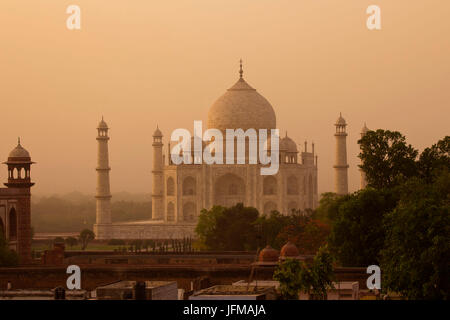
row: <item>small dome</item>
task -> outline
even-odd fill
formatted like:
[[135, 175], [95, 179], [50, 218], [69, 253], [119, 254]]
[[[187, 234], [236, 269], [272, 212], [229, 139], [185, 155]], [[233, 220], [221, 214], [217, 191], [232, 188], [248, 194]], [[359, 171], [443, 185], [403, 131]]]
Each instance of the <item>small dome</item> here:
[[104, 129], [108, 128], [108, 126], [106, 122], [104, 120], [102, 116], [102, 120], [99, 122], [98, 127], [100, 129]]
[[258, 257], [258, 261], [261, 262], [274, 262], [278, 261], [279, 257], [279, 255], [278, 251], [274, 249], [269, 245], [267, 245], [260, 253]]
[[295, 257], [299, 255], [299, 252], [297, 248], [292, 242], [288, 241], [282, 248], [281, 250], [280, 257], [285, 257], [283, 258], [290, 257]]
[[153, 134], [153, 137], [161, 137], [163, 136], [161, 131], [160, 130], [158, 126], [157, 127]]
[[346, 122], [344, 118], [343, 119], [341, 112], [340, 115], [338, 119], [336, 121], [336, 125], [346, 125]]
[[281, 139], [280, 144], [280, 150], [282, 150], [288, 152], [296, 153], [298, 151], [296, 143], [290, 138], [286, 135], [285, 137]]
[[10, 158], [30, 158], [30, 155], [28, 151], [21, 146], [20, 141], [19, 141], [17, 146], [10, 152], [9, 157]]

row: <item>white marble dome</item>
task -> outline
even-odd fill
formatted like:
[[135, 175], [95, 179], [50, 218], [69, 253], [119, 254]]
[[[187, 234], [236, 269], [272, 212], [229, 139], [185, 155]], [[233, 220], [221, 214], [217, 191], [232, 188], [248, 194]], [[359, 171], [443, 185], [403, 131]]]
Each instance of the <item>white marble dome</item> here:
[[241, 77], [237, 82], [220, 97], [216, 101], [209, 109], [207, 125], [209, 129], [218, 129], [224, 131], [227, 129], [236, 129], [240, 128], [244, 130], [252, 128], [256, 130], [261, 129], [276, 129], [276, 116], [271, 104]]

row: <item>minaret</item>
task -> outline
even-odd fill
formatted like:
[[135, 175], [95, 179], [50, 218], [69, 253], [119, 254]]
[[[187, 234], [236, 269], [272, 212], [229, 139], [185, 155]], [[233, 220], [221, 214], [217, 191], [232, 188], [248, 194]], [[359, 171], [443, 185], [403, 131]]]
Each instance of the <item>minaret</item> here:
[[334, 167], [335, 171], [335, 190], [336, 194], [340, 195], [344, 195], [348, 193], [348, 169], [349, 165], [347, 163], [346, 136], [347, 138], [346, 127], [346, 123], [344, 119], [341, 114], [340, 115], [335, 124], [336, 128], [336, 134], [335, 132], [336, 142], [336, 158]]
[[[359, 171], [360, 170], [361, 177], [360, 178], [360, 189], [364, 189], [367, 185], [367, 182], [365, 173], [360, 167]], [[361, 131], [361, 137], [362, 139], [369, 130], [366, 125], [366, 123], [364, 123], [364, 126]], [[362, 161], [361, 159], [361, 163], [362, 165]]]
[[94, 232], [96, 236], [96, 239], [109, 239], [110, 237], [109, 233], [111, 222], [111, 208], [110, 204], [111, 198], [109, 172], [110, 172], [109, 161], [108, 143], [109, 139], [108, 132], [108, 127], [102, 116], [102, 119], [97, 127], [98, 133], [96, 140], [98, 141], [97, 172], [96, 206], [96, 223], [94, 226]]
[[164, 183], [163, 174], [163, 168], [164, 164], [163, 157], [163, 151], [162, 134], [158, 126], [153, 135], [153, 159], [152, 182], [152, 220], [163, 220], [164, 207], [163, 202], [163, 187]]
[[8, 213], [9, 225], [8, 231], [5, 230], [5, 235], [9, 241], [10, 247], [15, 249], [19, 257], [19, 261], [21, 264], [30, 262], [31, 258], [31, 244], [32, 240], [31, 221], [31, 188], [34, 184], [31, 180], [31, 165], [35, 163], [31, 161], [30, 153], [22, 147], [19, 138], [17, 147], [11, 151], [6, 162], [4, 162], [8, 168], [8, 182], [4, 184], [8, 189], [4, 190], [6, 195], [11, 194], [16, 201], [11, 201], [8, 205], [10, 208]]

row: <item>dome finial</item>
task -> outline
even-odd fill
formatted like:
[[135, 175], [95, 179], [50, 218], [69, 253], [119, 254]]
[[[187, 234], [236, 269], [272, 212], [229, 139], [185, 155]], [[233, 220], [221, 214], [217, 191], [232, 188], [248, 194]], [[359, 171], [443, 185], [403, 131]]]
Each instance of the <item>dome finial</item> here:
[[240, 59], [240, 71], [239, 72], [241, 80], [243, 77], [243, 72], [242, 59]]
[[18, 137], [18, 145], [20, 145], [20, 137]]

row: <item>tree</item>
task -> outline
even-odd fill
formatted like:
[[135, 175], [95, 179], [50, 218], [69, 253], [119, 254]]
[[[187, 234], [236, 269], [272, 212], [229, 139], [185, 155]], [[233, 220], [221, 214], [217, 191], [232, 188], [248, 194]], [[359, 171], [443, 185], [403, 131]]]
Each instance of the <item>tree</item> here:
[[439, 141], [435, 144], [428, 148], [427, 148], [421, 153], [418, 164], [419, 167], [420, 177], [424, 179], [427, 183], [431, 183], [436, 176], [444, 169], [450, 170], [450, 136], [446, 136], [446, 137]]
[[333, 223], [332, 229], [329, 240], [330, 249], [341, 263], [345, 266], [367, 266], [379, 263], [379, 254], [384, 245], [385, 231], [382, 221], [385, 214], [395, 208], [397, 201], [396, 194], [391, 191], [381, 190], [376, 190], [371, 188], [367, 188], [346, 197], [346, 201], [340, 202], [338, 209], [338, 214]]
[[391, 213], [387, 214], [384, 222], [387, 232], [385, 248], [381, 252], [382, 261], [381, 265], [383, 272], [383, 282], [388, 289], [402, 294], [411, 299], [450, 299], [450, 271], [449, 267], [450, 247], [450, 175], [448, 170], [444, 170], [441, 175], [432, 185], [428, 185], [421, 179], [413, 179], [401, 187], [401, 198], [397, 207]]
[[413, 176], [417, 175], [417, 167], [416, 160], [418, 153], [412, 146], [407, 144], [404, 136], [399, 132], [380, 129], [376, 131], [369, 131], [358, 141], [361, 151], [359, 156], [362, 161], [360, 168], [365, 172], [368, 186], [378, 189], [394, 187], [404, 180]]
[[320, 198], [319, 205], [312, 215], [313, 218], [323, 221], [333, 221], [337, 214], [340, 201], [338, 200], [343, 200], [344, 196], [339, 196], [335, 193], [331, 192], [322, 193]]
[[9, 249], [7, 240], [6, 240], [4, 235], [1, 229], [0, 230], [0, 266], [3, 267], [9, 267], [16, 266], [18, 263], [18, 256], [15, 251]]
[[289, 258], [282, 262], [275, 271], [273, 278], [280, 282], [280, 289], [282, 296], [286, 299], [297, 299], [300, 291], [306, 292], [312, 299], [326, 299], [328, 289], [333, 288], [334, 271], [333, 273], [333, 260], [331, 255], [328, 250], [327, 246], [323, 246], [319, 250], [312, 263], [310, 266], [303, 261]]
[[79, 240], [80, 240], [82, 250], [84, 250], [86, 249], [89, 242], [95, 239], [95, 235], [94, 232], [88, 229], [85, 229], [80, 232]]
[[302, 268], [302, 262], [297, 259], [288, 258], [279, 265], [274, 272], [273, 277], [274, 280], [279, 281], [280, 285], [280, 291], [283, 298], [289, 300], [298, 299], [298, 295], [301, 288], [302, 287], [300, 279], [300, 271]]
[[287, 221], [282, 230], [278, 234], [276, 238], [278, 243], [282, 245], [289, 241], [293, 242], [298, 247], [300, 254], [316, 254], [319, 248], [327, 243], [327, 239], [330, 233], [330, 229], [329, 225], [321, 221], [305, 215], [298, 211], [293, 214], [293, 215], [285, 217]]
[[288, 215], [283, 215], [276, 211], [272, 211], [269, 215], [262, 215], [256, 220], [255, 225], [259, 226], [259, 230], [261, 234], [262, 243], [260, 243], [261, 246], [265, 245], [269, 245], [274, 248], [279, 249], [287, 242], [284, 239], [279, 237], [279, 235], [290, 223], [290, 219]]
[[255, 222], [259, 214], [256, 208], [248, 207], [244, 207], [242, 203], [239, 203], [234, 206], [229, 208], [224, 208], [219, 206], [215, 206], [210, 210], [202, 210], [200, 215], [198, 224], [196, 228], [196, 232], [209, 250], [229, 250], [233, 251], [248, 250], [252, 250], [256, 249], [257, 243], [257, 232], [255, 226]]
[[72, 237], [68, 237], [65, 239], [65, 243], [70, 247], [72, 247], [78, 244], [78, 240], [76, 238]]
[[195, 231], [198, 234], [200, 242], [203, 243], [206, 248], [211, 249], [215, 248], [218, 235], [216, 231], [218, 218], [224, 214], [225, 208], [220, 206], [214, 206], [209, 210], [203, 209], [200, 214], [197, 225]]

